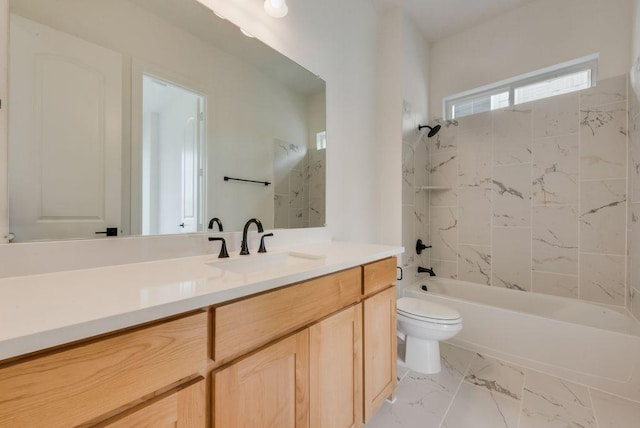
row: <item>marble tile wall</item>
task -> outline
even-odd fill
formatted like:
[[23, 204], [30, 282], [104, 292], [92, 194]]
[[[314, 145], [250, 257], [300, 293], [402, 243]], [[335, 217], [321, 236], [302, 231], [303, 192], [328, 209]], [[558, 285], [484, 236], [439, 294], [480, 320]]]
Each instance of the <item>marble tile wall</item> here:
[[[563, 296], [632, 309], [632, 299], [638, 301], [636, 312], [640, 312], [640, 285], [628, 286], [627, 277], [633, 278], [634, 257], [638, 259], [637, 269], [640, 274], [640, 154], [635, 158], [627, 153], [628, 149], [640, 153], [640, 123], [636, 126], [640, 109], [627, 107], [628, 75], [602, 80], [594, 88], [459, 119], [457, 124], [443, 121], [440, 133], [429, 141], [428, 183], [432, 186], [443, 186], [447, 190], [431, 190], [429, 199], [431, 250], [431, 261], [438, 275], [490, 285]], [[627, 234], [631, 243], [637, 234], [638, 250], [627, 250]], [[627, 185], [635, 180], [638, 188], [629, 185], [632, 204], [627, 204]], [[632, 125], [629, 145], [628, 122]]]
[[[402, 138], [402, 245], [406, 248], [401, 257], [401, 263], [404, 273], [404, 278], [398, 285], [410, 285], [417, 281], [417, 266], [431, 267], [429, 251], [423, 251], [421, 255], [417, 255], [415, 249], [417, 239], [422, 239], [425, 244], [430, 244], [430, 230], [429, 223], [430, 219], [428, 199], [429, 193], [422, 188], [428, 184], [429, 147], [425, 130], [418, 132], [418, 125], [425, 124], [421, 116], [411, 104], [405, 101], [403, 105], [402, 124], [403, 133]], [[443, 218], [435, 221], [447, 221], [446, 213], [442, 212]]]
[[[626, 232], [627, 236], [627, 281], [629, 285], [627, 289], [626, 306], [639, 321], [640, 319], [640, 102], [638, 94], [640, 90], [639, 86], [630, 83], [628, 107], [629, 135], [628, 158], [627, 172], [629, 200], [627, 217], [628, 217]], [[640, 68], [637, 63], [632, 70], [637, 73]], [[631, 81], [639, 82], [637, 76], [632, 76]]]
[[326, 163], [325, 150], [316, 150], [315, 147], [309, 148], [303, 145], [298, 145], [275, 139], [274, 144], [274, 228], [290, 228], [319, 227], [325, 225], [325, 179]]

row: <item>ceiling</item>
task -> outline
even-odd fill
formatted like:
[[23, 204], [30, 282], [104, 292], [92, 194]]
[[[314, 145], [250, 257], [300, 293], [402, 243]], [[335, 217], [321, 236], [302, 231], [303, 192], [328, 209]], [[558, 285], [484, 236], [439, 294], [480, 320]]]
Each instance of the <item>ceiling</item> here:
[[389, 0], [385, 2], [401, 5], [428, 42], [433, 42], [479, 24], [501, 14], [523, 6], [536, 0]]

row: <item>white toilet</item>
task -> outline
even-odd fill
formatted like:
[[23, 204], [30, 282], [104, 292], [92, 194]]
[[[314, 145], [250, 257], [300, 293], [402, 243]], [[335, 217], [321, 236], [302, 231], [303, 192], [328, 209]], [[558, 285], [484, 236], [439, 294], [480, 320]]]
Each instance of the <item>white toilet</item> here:
[[459, 312], [443, 305], [415, 298], [401, 297], [397, 302], [397, 336], [405, 342], [404, 361], [399, 356], [399, 363], [416, 372], [428, 374], [433, 374], [441, 371], [439, 341], [450, 339], [462, 330], [462, 318]]

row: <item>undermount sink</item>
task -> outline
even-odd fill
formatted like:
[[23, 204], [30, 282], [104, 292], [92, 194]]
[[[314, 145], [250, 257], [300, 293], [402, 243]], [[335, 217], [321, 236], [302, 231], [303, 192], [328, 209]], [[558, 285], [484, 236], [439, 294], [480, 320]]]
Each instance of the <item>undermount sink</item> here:
[[212, 262], [207, 265], [226, 271], [243, 274], [279, 269], [316, 262], [325, 258], [326, 256], [294, 252], [286, 252], [288, 253], [264, 254], [256, 254], [249, 256], [242, 256], [236, 259]]

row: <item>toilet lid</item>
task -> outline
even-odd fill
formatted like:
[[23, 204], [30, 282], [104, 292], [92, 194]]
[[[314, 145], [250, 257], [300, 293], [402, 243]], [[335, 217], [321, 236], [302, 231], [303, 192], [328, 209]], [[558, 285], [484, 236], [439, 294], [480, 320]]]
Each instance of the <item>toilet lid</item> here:
[[423, 318], [431, 320], [445, 320], [449, 321], [462, 319], [459, 312], [451, 308], [437, 303], [415, 298], [403, 297], [397, 300], [397, 307], [398, 311], [410, 317], [417, 318]]

